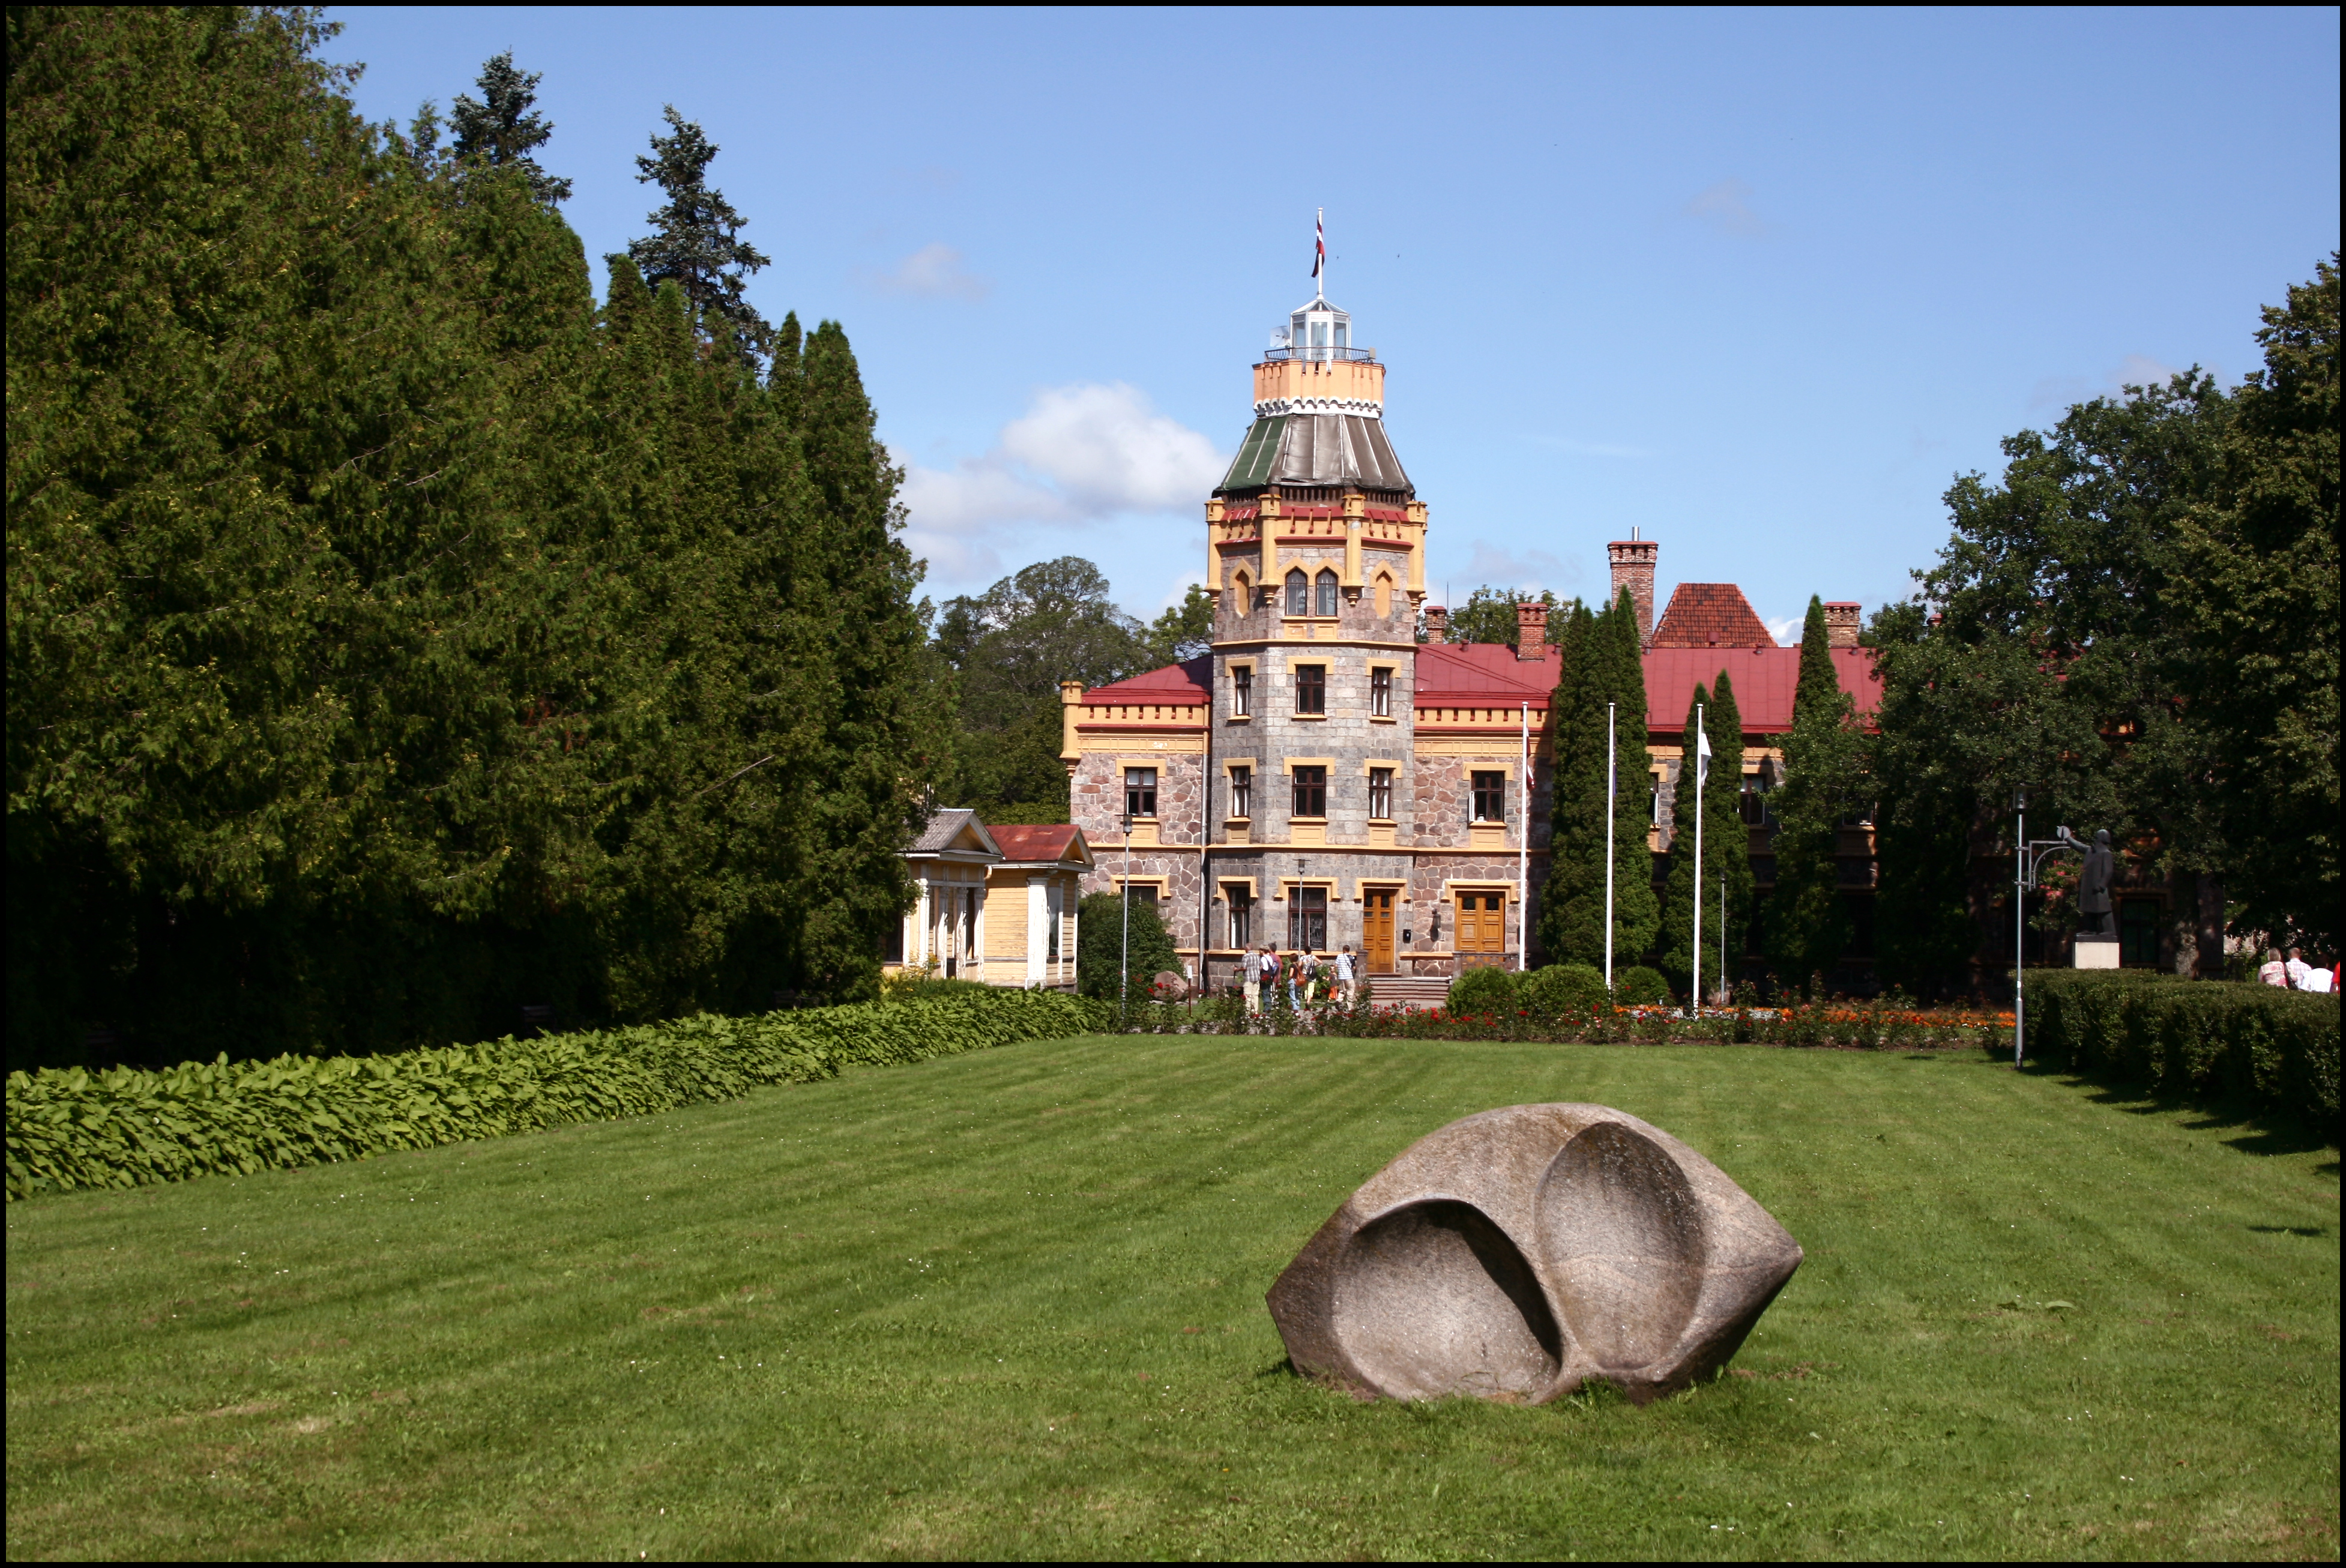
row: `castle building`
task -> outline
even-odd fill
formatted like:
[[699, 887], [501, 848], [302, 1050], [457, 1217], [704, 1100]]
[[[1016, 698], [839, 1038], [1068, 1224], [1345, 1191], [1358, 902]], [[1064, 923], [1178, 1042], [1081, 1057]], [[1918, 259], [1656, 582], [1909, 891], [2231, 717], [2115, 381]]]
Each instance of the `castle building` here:
[[[1253, 369], [1253, 420], [1227, 473], [1205, 503], [1206, 588], [1216, 605], [1210, 648], [1198, 657], [1096, 688], [1063, 683], [1063, 753], [1070, 775], [1071, 819], [1096, 853], [1082, 887], [1153, 899], [1185, 960], [1217, 988], [1234, 978], [1241, 950], [1257, 942], [1327, 953], [1349, 943], [1372, 974], [1445, 979], [1466, 966], [1530, 963], [1547, 857], [1549, 803], [1544, 731], [1557, 666], [1538, 603], [1518, 606], [1519, 646], [1450, 642], [1444, 607], [1424, 602], [1429, 513], [1397, 455], [1384, 422], [1385, 364], [1355, 343], [1350, 315], [1315, 296]], [[1658, 878], [1675, 831], [1667, 809], [1692, 686], [1730, 671], [1745, 725], [1747, 788], [1763, 797], [1790, 722], [1799, 648], [1778, 647], [1734, 585], [1680, 584], [1657, 627], [1653, 621], [1656, 543], [1633, 537], [1608, 546], [1614, 591], [1630, 591], [1647, 645], [1645, 733], [1625, 722], [1622, 747], [1647, 744]], [[1865, 712], [1873, 707], [1871, 654], [1856, 647], [1855, 605], [1831, 606], [1837, 670]], [[1871, 831], [1852, 829], [1842, 881], [1856, 893], [1871, 887]], [[1762, 885], [1771, 879], [1763, 799], [1745, 811]]]

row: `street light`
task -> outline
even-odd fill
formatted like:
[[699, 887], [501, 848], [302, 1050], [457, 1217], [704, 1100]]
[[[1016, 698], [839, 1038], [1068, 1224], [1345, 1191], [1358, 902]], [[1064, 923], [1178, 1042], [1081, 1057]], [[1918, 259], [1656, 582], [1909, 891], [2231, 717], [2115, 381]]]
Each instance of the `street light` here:
[[2014, 1066], [2019, 1067], [2024, 1062], [2025, 1010], [2025, 893], [2038, 885], [2038, 871], [2046, 856], [2060, 850], [2085, 848], [2066, 825], [2058, 826], [2054, 840], [2030, 841], [2025, 835], [2026, 789], [2024, 785], [2014, 790], [2016, 822], [2014, 988]]
[[1124, 843], [1124, 871], [1122, 892], [1122, 952], [1120, 961], [1119, 995], [1119, 1027], [1128, 1014], [1130, 853], [1133, 824], [1131, 791], [1127, 785], [1125, 810], [1122, 819]]

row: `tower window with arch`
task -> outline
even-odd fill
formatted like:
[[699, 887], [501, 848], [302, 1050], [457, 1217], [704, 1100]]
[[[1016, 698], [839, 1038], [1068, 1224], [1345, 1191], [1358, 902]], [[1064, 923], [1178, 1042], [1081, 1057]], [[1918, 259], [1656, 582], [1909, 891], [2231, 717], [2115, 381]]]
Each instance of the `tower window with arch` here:
[[1333, 617], [1339, 614], [1339, 581], [1336, 572], [1323, 568], [1317, 575], [1317, 615], [1323, 617]]
[[1382, 618], [1390, 616], [1392, 610], [1393, 582], [1389, 575], [1380, 573], [1375, 581], [1374, 596], [1375, 614]]
[[1287, 615], [1304, 617], [1311, 613], [1309, 578], [1300, 567], [1290, 570], [1285, 579], [1287, 595]]

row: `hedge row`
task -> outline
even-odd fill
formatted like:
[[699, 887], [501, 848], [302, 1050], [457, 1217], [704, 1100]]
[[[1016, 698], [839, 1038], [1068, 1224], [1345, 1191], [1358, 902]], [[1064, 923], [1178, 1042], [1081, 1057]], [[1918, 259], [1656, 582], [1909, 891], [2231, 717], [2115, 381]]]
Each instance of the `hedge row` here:
[[5, 1086], [6, 1195], [9, 1201], [46, 1191], [115, 1186], [296, 1166], [634, 1115], [739, 1096], [756, 1085], [828, 1079], [847, 1065], [899, 1064], [1029, 1040], [1098, 1032], [1110, 1016], [1102, 1004], [1057, 994], [967, 987], [864, 1004], [744, 1017], [700, 1016], [656, 1024], [358, 1058], [284, 1056], [264, 1063], [189, 1063], [164, 1071], [69, 1069], [9, 1073]]
[[2295, 993], [2252, 983], [2198, 982], [2133, 972], [2030, 971], [2026, 976], [2027, 1054], [2048, 1064], [2147, 1085], [2157, 1093], [2204, 1100], [2232, 1099], [2334, 1124], [2339, 1113], [2341, 1014], [2338, 996]]

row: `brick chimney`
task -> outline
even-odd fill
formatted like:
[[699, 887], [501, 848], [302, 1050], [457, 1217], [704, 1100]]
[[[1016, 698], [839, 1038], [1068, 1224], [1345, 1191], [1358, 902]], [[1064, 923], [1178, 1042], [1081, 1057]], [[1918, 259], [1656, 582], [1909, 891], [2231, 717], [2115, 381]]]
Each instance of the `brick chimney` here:
[[1432, 643], [1447, 643], [1450, 639], [1450, 612], [1439, 605], [1427, 605], [1425, 608], [1425, 641]]
[[1517, 605], [1518, 632], [1516, 656], [1519, 660], [1535, 660], [1545, 658], [1545, 626], [1549, 607], [1543, 602], [1524, 602]]
[[1829, 646], [1835, 647], [1853, 647], [1859, 646], [1862, 605], [1855, 602], [1828, 602], [1823, 606]]
[[1658, 545], [1654, 542], [1637, 540], [1633, 527], [1631, 540], [1611, 542], [1608, 546], [1611, 573], [1610, 600], [1617, 600], [1625, 587], [1630, 592], [1637, 612], [1641, 647], [1651, 638], [1655, 622], [1654, 597], [1655, 569]]

